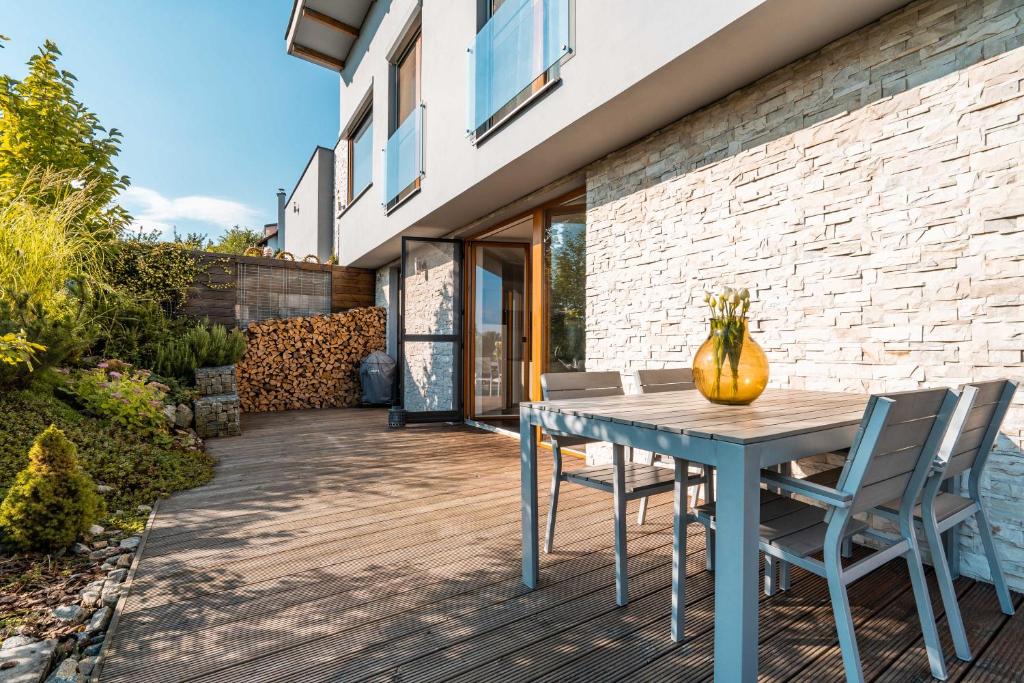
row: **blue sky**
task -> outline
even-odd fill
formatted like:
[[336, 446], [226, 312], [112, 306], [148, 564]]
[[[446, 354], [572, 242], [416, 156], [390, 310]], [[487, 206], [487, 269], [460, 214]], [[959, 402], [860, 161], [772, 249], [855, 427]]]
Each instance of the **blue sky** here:
[[276, 220], [276, 188], [283, 187], [290, 193], [316, 144], [332, 147], [338, 134], [338, 74], [285, 54], [284, 37], [292, 0], [5, 0], [0, 3], [0, 33], [12, 39], [0, 53], [0, 72], [23, 78], [27, 59], [47, 37], [55, 41], [63, 52], [62, 67], [78, 76], [77, 97], [99, 116], [103, 125], [120, 129], [125, 135], [117, 167], [131, 177], [132, 186], [120, 201], [145, 228], [165, 230], [174, 225], [180, 232], [201, 231], [215, 236], [234, 223], [256, 227]]

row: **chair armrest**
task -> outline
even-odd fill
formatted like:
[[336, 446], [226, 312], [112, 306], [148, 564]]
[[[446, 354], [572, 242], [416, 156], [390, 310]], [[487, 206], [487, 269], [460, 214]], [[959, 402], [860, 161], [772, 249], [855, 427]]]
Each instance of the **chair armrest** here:
[[853, 501], [852, 495], [824, 485], [762, 469], [761, 476], [761, 481], [770, 486], [792, 493], [808, 497], [837, 508], [846, 508], [851, 506]]

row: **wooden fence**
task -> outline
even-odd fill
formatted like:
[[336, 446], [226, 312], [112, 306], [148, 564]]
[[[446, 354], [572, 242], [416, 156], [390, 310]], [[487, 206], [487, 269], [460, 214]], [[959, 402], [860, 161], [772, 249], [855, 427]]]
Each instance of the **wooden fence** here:
[[371, 270], [259, 257], [228, 255], [205, 252], [194, 252], [203, 265], [183, 313], [207, 318], [214, 323], [243, 327], [250, 321], [299, 315], [325, 314], [374, 305], [374, 274]]

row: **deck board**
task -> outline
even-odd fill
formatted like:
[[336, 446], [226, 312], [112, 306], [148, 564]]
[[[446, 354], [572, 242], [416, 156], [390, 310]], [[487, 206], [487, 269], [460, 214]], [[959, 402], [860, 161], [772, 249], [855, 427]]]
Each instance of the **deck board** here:
[[[554, 553], [541, 556], [541, 585], [533, 592], [522, 586], [519, 573], [519, 445], [508, 437], [463, 427], [431, 426], [388, 432], [383, 411], [322, 410], [245, 417], [242, 437], [209, 441], [219, 462], [211, 484], [173, 497], [160, 504], [101, 676], [106, 683], [286, 681], [518, 681], [711, 680], [713, 647], [713, 576], [704, 570], [703, 530], [691, 526], [687, 562], [687, 641], [680, 646], [669, 639], [671, 563], [671, 495], [653, 497], [645, 526], [632, 524], [639, 501], [629, 503], [630, 605], [615, 607], [611, 499], [606, 493], [564, 483]], [[760, 602], [762, 679], [776, 681], [842, 678], [825, 581], [794, 569], [792, 591]], [[895, 562], [850, 587], [865, 669], [886, 680], [924, 680], [928, 672], [904, 567]], [[990, 586], [960, 579], [976, 663], [951, 663], [952, 680], [1003, 680], [1019, 661], [1020, 616], [1002, 616]], [[546, 451], [541, 451], [542, 473], [551, 465]], [[541, 486], [541, 510], [546, 510], [546, 486]]]

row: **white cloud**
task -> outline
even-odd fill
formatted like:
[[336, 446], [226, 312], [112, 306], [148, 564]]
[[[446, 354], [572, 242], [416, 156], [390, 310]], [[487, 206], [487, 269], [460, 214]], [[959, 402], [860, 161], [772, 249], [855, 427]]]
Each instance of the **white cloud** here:
[[131, 186], [119, 196], [119, 202], [133, 215], [132, 229], [158, 233], [165, 237], [170, 235], [176, 225], [181, 232], [189, 224], [201, 224], [217, 230], [227, 229], [235, 225], [251, 225], [259, 222], [259, 211], [240, 202], [201, 195], [192, 195], [174, 198], [169, 198], [150, 188]]

